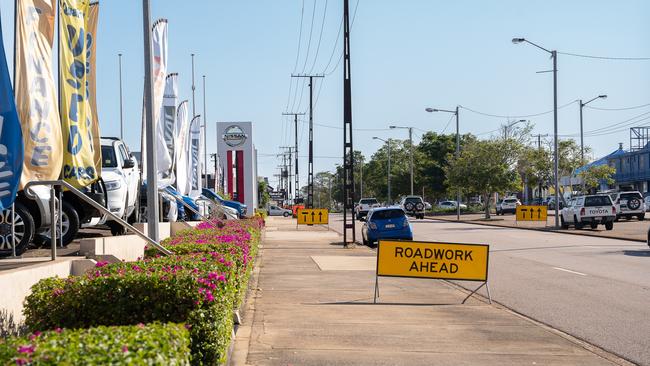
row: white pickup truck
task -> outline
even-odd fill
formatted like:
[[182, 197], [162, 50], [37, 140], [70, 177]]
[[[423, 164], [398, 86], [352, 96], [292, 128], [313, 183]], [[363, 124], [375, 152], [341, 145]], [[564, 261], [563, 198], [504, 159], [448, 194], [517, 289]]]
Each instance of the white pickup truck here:
[[561, 210], [561, 224], [563, 229], [567, 229], [571, 224], [577, 229], [582, 229], [585, 225], [589, 225], [593, 230], [600, 224], [604, 224], [606, 230], [612, 230], [614, 222], [616, 218], [617, 210], [610, 196], [606, 194], [594, 195], [578, 196], [571, 199], [566, 207]]
[[363, 220], [367, 215], [370, 210], [374, 208], [381, 207], [377, 199], [373, 198], [362, 198], [356, 206], [355, 208], [356, 220]]

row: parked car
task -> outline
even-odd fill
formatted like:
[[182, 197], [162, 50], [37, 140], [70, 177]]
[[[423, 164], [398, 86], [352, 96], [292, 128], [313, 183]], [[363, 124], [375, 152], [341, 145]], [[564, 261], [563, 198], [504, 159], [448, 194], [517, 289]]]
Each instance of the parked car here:
[[594, 195], [580, 196], [571, 199], [566, 207], [562, 209], [560, 218], [562, 227], [567, 230], [571, 224], [577, 229], [582, 229], [585, 225], [589, 225], [594, 230], [599, 224], [603, 224], [607, 230], [612, 230], [614, 222], [616, 218], [617, 210], [614, 203], [609, 195], [605, 194]]
[[[550, 196], [545, 199], [545, 203], [548, 207], [549, 210], [555, 210], [556, 204], [555, 206], [555, 201], [554, 197]], [[561, 198], [558, 206], [560, 210], [564, 208], [564, 203]]]
[[356, 206], [355, 211], [356, 219], [361, 220], [366, 216], [370, 210], [377, 207], [381, 207], [381, 206], [377, 199], [373, 198], [362, 198]]
[[362, 228], [362, 239], [364, 245], [370, 245], [382, 239], [392, 239], [413, 240], [413, 234], [411, 226], [404, 210], [398, 207], [385, 207], [383, 208], [374, 208], [368, 213], [368, 217]]
[[424, 203], [425, 207], [425, 210], [430, 210], [432, 209], [432, 205], [428, 202], [425, 201]]
[[247, 205], [241, 203], [237, 201], [230, 200], [226, 200], [219, 194], [213, 190], [206, 188], [202, 188], [202, 194], [207, 198], [215, 200], [222, 205], [228, 207], [232, 208], [236, 210], [239, 218], [245, 218], [247, 214]]
[[[108, 137], [101, 139], [102, 158], [102, 177], [105, 183], [107, 194], [107, 207], [110, 212], [130, 223], [136, 222], [137, 213], [136, 209], [136, 205], [138, 198], [140, 182], [140, 171], [136, 160], [123, 141], [117, 138]], [[110, 228], [113, 235], [120, 235], [125, 233], [125, 229], [117, 222], [105, 217], [101, 220]]]
[[[158, 209], [162, 211], [162, 221], [167, 222], [172, 222], [176, 221], [180, 218], [184, 217], [184, 206], [178, 200], [179, 195], [172, 187], [168, 187], [163, 190], [159, 191], [160, 201], [163, 207]], [[140, 185], [140, 222], [147, 222], [147, 213], [148, 209], [147, 204], [147, 191], [146, 193], [147, 184], [145, 183]]]
[[408, 216], [412, 216], [416, 218], [423, 219], [424, 217], [424, 213], [425, 207], [424, 202], [421, 196], [406, 196], [400, 201], [400, 206]]
[[279, 216], [288, 217], [292, 215], [292, 211], [288, 209], [285, 209], [275, 205], [269, 205], [267, 209], [268, 215], [271, 216]]
[[641, 193], [637, 191], [626, 191], [624, 192], [618, 192], [609, 194], [617, 209], [617, 220], [622, 217], [629, 220], [634, 216], [643, 221], [645, 217], [646, 207], [645, 201]]
[[[457, 208], [457, 201], [442, 201], [438, 204], [438, 208], [445, 210], [456, 210]], [[461, 209], [467, 209], [467, 205], [461, 203], [460, 206]]]
[[496, 214], [499, 215], [503, 215], [506, 213], [512, 213], [512, 214], [516, 213], [516, 208], [521, 205], [521, 202], [515, 197], [507, 197], [503, 199], [504, 200], [498, 202], [496, 206]]

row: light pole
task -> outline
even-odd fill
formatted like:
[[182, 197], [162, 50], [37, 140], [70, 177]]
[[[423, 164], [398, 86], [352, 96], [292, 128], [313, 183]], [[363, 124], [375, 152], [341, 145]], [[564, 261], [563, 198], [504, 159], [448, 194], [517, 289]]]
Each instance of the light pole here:
[[603, 94], [593, 98], [590, 100], [584, 103], [583, 104], [582, 99], [579, 100], [580, 114], [580, 136], [581, 152], [581, 156], [582, 164], [584, 164], [584, 144], [583, 123], [583, 109], [586, 105], [595, 100], [600, 98], [605, 100], [608, 96]]
[[413, 165], [413, 148], [412, 131], [413, 127], [394, 126], [393, 124], [393, 126], [389, 126], [390, 129], [407, 129], [409, 133], [410, 155], [410, 195], [414, 195], [414, 177], [413, 170], [414, 172]]
[[120, 112], [120, 139], [124, 141], [123, 130], [123, 107], [122, 86], [122, 53], [118, 53], [119, 69], [119, 94], [120, 102], [119, 100]]
[[373, 137], [373, 139], [382, 141], [386, 143], [387, 144], [388, 152], [388, 158], [387, 179], [387, 202], [390, 207], [391, 204], [391, 179], [390, 181], [391, 173], [391, 151], [390, 138], [389, 140], [385, 140], [381, 138], [377, 137]]
[[504, 129], [504, 139], [508, 139], [509, 137], [509, 130], [515, 125], [519, 123], [527, 122], [527, 120], [522, 119], [515, 121], [508, 121]]
[[[459, 105], [454, 110], [450, 110], [430, 108], [425, 108], [425, 111], [431, 113], [436, 112], [440, 112], [451, 113], [455, 115], [456, 119], [456, 146], [455, 157], [458, 158], [460, 151], [460, 146], [459, 123]], [[457, 208], [457, 221], [460, 221], [460, 214], [461, 192], [459, 187], [457, 193], [457, 198], [456, 202]]]
[[554, 182], [555, 192], [554, 196], [555, 202], [555, 227], [559, 229], [559, 179], [558, 140], [558, 119], [557, 110], [558, 112], [557, 103], [557, 50], [549, 50], [523, 38], [513, 38], [512, 40], [513, 44], [527, 43], [550, 54], [553, 61], [553, 77], [554, 121]]

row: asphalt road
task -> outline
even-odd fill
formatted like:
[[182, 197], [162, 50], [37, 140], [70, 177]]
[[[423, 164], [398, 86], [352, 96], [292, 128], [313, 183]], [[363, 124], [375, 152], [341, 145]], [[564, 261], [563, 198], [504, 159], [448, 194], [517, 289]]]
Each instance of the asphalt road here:
[[[650, 365], [650, 264], [650, 249], [645, 243], [615, 239], [516, 229], [447, 222], [426, 219], [422, 220], [412, 220], [415, 240], [490, 244], [489, 280], [492, 299], [511, 309], [641, 365]], [[331, 215], [331, 229], [342, 232], [342, 215]], [[464, 282], [463, 286], [469, 288], [477, 284]], [[359, 242], [361, 237], [359, 224], [357, 235]]]

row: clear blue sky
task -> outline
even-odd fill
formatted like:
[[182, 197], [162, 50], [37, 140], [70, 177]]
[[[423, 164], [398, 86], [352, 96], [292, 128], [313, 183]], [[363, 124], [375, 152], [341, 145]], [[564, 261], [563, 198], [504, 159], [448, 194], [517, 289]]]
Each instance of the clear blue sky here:
[[[480, 111], [501, 115], [532, 114], [552, 110], [552, 74], [535, 74], [552, 66], [549, 55], [528, 45], [512, 45], [512, 37], [525, 37], [550, 49], [581, 54], [626, 57], [650, 57], [650, 2], [639, 0], [605, 1], [443, 1], [417, 0], [407, 1], [361, 0], [352, 30], [353, 121], [356, 129], [383, 129], [394, 123], [416, 127], [416, 143], [423, 130], [443, 131], [450, 115], [424, 113], [425, 106], [453, 109], [457, 104]], [[342, 12], [342, 0], [305, 0], [301, 48], [296, 67], [302, 0], [262, 1], [191, 1], [152, 0], [152, 21], [162, 16], [169, 20], [169, 72], [179, 72], [182, 98], [191, 99], [190, 53], [196, 53], [197, 112], [202, 114], [201, 74], [207, 77], [208, 152], [216, 151], [216, 120], [254, 120], [254, 141], [259, 151], [259, 175], [271, 176], [277, 172], [278, 160], [273, 156], [281, 145], [293, 144], [292, 123], [280, 114], [287, 109], [306, 110], [308, 92], [304, 89], [302, 101], [293, 103], [293, 94], [288, 98], [291, 72], [332, 72], [340, 57], [340, 41], [328, 70], [324, 70], [333, 51]], [[135, 150], [139, 150], [143, 76], [141, 2], [132, 0], [101, 1], [98, 41], [98, 107], [103, 135], [119, 135], [117, 54], [122, 51], [124, 66], [126, 141]], [[650, 103], [650, 61], [605, 61], [559, 55], [559, 105], [605, 93], [610, 98], [593, 102], [591, 106], [611, 109]], [[317, 124], [342, 126], [342, 71], [340, 67], [324, 79], [314, 116]], [[342, 153], [342, 130], [315, 126], [315, 171], [332, 170]], [[624, 111], [585, 110], [585, 131], [589, 131], [650, 111], [650, 107]], [[492, 118], [461, 110], [461, 133], [483, 133], [497, 128], [506, 118]], [[369, 157], [379, 146], [372, 136], [406, 138], [406, 131], [355, 131], [355, 147]], [[619, 142], [630, 143], [627, 129], [610, 134], [585, 138], [598, 157], [614, 150]], [[13, 0], [0, 0], [4, 39], [10, 64], [13, 39]], [[575, 103], [559, 111], [560, 134], [574, 134], [579, 131], [578, 108]], [[529, 118], [536, 124], [535, 133], [553, 133], [552, 114]], [[306, 124], [301, 123], [301, 182], [305, 182], [307, 142]], [[314, 1], [316, 6], [309, 57], [305, 63]], [[322, 40], [317, 48], [322, 23]], [[353, 10], [357, 0], [350, 0]], [[323, 24], [323, 10], [328, 3]], [[648, 119], [637, 124], [650, 124]], [[454, 131], [451, 123], [446, 131]]]

